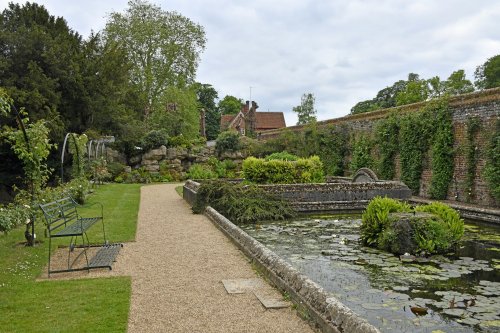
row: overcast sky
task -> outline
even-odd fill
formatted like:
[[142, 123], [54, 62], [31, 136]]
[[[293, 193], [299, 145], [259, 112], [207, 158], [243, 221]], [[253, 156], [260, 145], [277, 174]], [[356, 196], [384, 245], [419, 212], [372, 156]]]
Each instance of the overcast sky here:
[[[296, 124], [297, 116], [290, 110], [300, 103], [301, 94], [310, 92], [315, 95], [319, 121], [347, 115], [353, 105], [362, 100], [373, 98], [378, 91], [413, 72], [426, 79], [436, 75], [444, 80], [455, 70], [464, 69], [469, 80], [474, 81], [474, 69], [492, 56], [500, 54], [500, 1], [496, 0], [252, 0], [151, 0], [164, 10], [178, 12], [203, 26], [208, 40], [206, 50], [202, 55], [196, 81], [212, 84], [222, 98], [226, 95], [233, 95], [244, 100], [251, 98], [259, 104], [259, 111], [284, 111], [288, 126]], [[34, 2], [45, 5], [51, 15], [64, 17], [72, 29], [87, 37], [91, 30], [98, 31], [104, 28], [109, 12], [123, 12], [127, 6], [127, 0], [39, 0]], [[1, 8], [5, 8], [10, 1], [0, 0]]]

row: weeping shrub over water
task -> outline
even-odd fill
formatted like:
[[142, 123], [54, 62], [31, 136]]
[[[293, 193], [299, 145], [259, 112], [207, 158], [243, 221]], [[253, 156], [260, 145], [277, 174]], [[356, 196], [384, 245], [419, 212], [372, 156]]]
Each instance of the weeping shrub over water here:
[[361, 236], [362, 241], [365, 245], [398, 254], [407, 252], [415, 254], [423, 254], [446, 253], [458, 243], [463, 235], [464, 229], [464, 222], [456, 211], [443, 203], [435, 202], [428, 205], [418, 206], [413, 209], [407, 204], [394, 199], [377, 197], [370, 202], [362, 217]]
[[193, 213], [202, 213], [208, 204], [234, 223], [254, 223], [258, 221], [275, 220], [282, 220], [294, 216], [295, 212], [288, 203], [268, 194], [255, 185], [245, 186], [241, 184], [235, 185], [222, 181], [213, 181], [203, 183], [198, 190], [195, 202], [193, 208]]

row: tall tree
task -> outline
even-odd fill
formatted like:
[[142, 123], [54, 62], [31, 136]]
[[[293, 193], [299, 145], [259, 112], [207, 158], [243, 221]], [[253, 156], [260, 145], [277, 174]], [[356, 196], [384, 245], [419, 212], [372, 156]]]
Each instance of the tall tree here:
[[478, 89], [488, 89], [498, 87], [500, 87], [500, 55], [496, 55], [488, 59], [484, 64], [477, 67], [475, 73], [475, 84]]
[[107, 38], [123, 44], [127, 51], [128, 56], [133, 65], [131, 72], [131, 80], [136, 86], [144, 103], [144, 113], [146, 117], [152, 111], [162, 109], [160, 102], [169, 87], [183, 88], [194, 82], [196, 72], [201, 53], [204, 49], [206, 41], [203, 27], [187, 18], [175, 12], [164, 11], [160, 7], [143, 0], [133, 0], [128, 2], [128, 7], [125, 13], [115, 13], [110, 14], [105, 30]]
[[223, 99], [219, 101], [218, 106], [221, 115], [230, 114], [238, 114], [238, 113], [241, 109], [243, 101], [240, 99], [230, 95], [226, 95]]
[[182, 89], [172, 86], [167, 88], [159, 102], [164, 105], [164, 109], [155, 111], [147, 118], [146, 122], [150, 130], [165, 130], [169, 136], [177, 136], [181, 135], [189, 139], [196, 137], [199, 133], [199, 107], [195, 89], [191, 87]]
[[311, 93], [304, 93], [301, 98], [301, 104], [293, 108], [293, 111], [297, 113], [298, 119], [297, 125], [307, 124], [311, 122], [316, 121], [316, 114], [317, 112], [314, 105], [315, 103], [315, 96]]
[[221, 115], [219, 109], [216, 104], [216, 100], [218, 99], [218, 92], [209, 84], [205, 84], [197, 83], [193, 86], [195, 87], [198, 101], [201, 109], [202, 107], [205, 111], [205, 116], [206, 136], [208, 140], [215, 140], [220, 132], [220, 121]]
[[51, 120], [52, 138], [56, 134], [60, 138], [65, 130], [76, 131], [81, 130], [85, 124], [85, 120], [81, 113], [79, 108], [82, 104], [81, 97], [85, 88], [83, 84], [80, 70], [81, 37], [69, 28], [64, 18], [51, 16], [44, 6], [28, 2], [24, 5], [10, 3], [0, 16], [0, 85], [5, 88], [14, 101], [15, 105], [25, 107], [32, 120], [38, 120], [43, 118]]
[[104, 134], [115, 135], [121, 137], [124, 132], [123, 124], [129, 124], [135, 120], [139, 120], [142, 109], [138, 99], [129, 80], [129, 74], [131, 66], [124, 48], [116, 42], [104, 39], [101, 34], [93, 34], [84, 42], [83, 53], [84, 60], [81, 67], [86, 93], [82, 98], [87, 102], [81, 106], [88, 118], [88, 126]]
[[466, 78], [465, 73], [463, 69], [453, 72], [445, 82], [444, 84], [445, 88], [445, 92], [450, 95], [456, 95], [473, 92], [474, 91], [474, 87], [471, 81]]
[[406, 82], [404, 89], [400, 91], [396, 94], [396, 106], [420, 102], [427, 100], [429, 93], [429, 89], [427, 81], [419, 79], [419, 74], [410, 73]]

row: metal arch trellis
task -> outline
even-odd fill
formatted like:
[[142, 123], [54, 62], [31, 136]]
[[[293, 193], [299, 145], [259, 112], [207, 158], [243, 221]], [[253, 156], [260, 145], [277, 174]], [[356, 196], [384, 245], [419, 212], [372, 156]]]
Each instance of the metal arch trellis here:
[[69, 136], [70, 138], [70, 135], [72, 139], [75, 146], [76, 156], [77, 154], [78, 166], [79, 170], [81, 170], [81, 166], [80, 153], [79, 149], [74, 133], [70, 132], [66, 134], [63, 144], [61, 155], [61, 183], [64, 183], [64, 157], [66, 149], [66, 144]]

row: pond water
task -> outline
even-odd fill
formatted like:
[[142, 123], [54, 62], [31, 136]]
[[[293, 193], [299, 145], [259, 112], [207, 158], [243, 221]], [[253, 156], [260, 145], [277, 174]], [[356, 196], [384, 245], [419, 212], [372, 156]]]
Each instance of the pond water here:
[[442, 256], [432, 256], [421, 262], [402, 262], [400, 258], [389, 253], [362, 246], [359, 241], [360, 217], [323, 216], [284, 222], [273, 222], [242, 226], [243, 230], [261, 242], [321, 286], [354, 311], [384, 332], [500, 332], [500, 228], [467, 222], [463, 242], [457, 252]]

